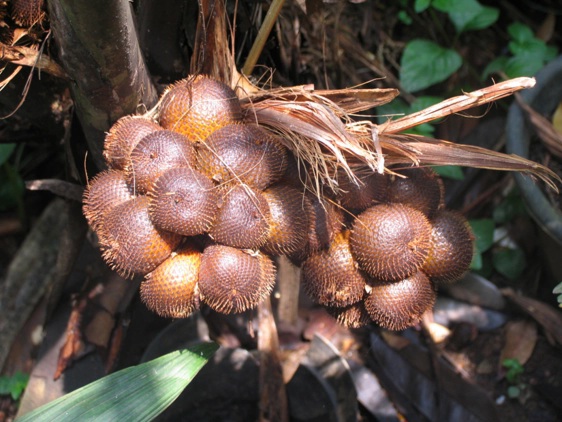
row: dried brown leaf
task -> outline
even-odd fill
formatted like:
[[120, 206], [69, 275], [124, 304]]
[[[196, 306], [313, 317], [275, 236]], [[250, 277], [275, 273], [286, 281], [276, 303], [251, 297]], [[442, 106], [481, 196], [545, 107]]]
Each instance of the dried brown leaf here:
[[506, 325], [506, 333], [505, 344], [501, 354], [499, 372], [502, 377], [505, 373], [506, 369], [503, 367], [502, 362], [507, 359], [517, 359], [521, 365], [526, 365], [525, 364], [531, 356], [537, 341], [537, 329], [536, 324], [532, 321], [521, 320], [517, 321], [509, 321]]
[[1, 49], [0, 60], [8, 61], [16, 65], [20, 65], [24, 66], [33, 67], [46, 72], [54, 76], [67, 79], [68, 77], [65, 71], [55, 62], [45, 55], [35, 46], [30, 47], [1, 45]]

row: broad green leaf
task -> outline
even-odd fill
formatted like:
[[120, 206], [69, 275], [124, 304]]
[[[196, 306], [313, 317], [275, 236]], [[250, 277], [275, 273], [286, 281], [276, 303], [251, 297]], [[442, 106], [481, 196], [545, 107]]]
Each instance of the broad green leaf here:
[[482, 74], [482, 79], [485, 79], [489, 74], [494, 73], [499, 73], [499, 72], [504, 70], [507, 62], [508, 61], [508, 57], [502, 56], [493, 60], [487, 65]]
[[507, 388], [507, 394], [509, 398], [514, 399], [520, 396], [520, 391], [519, 387], [515, 386], [512, 385]]
[[562, 294], [562, 282], [558, 284], [553, 290], [553, 294]]
[[478, 250], [482, 253], [489, 249], [493, 244], [494, 240], [493, 239], [495, 227], [495, 222], [491, 219], [479, 219], [475, 220], [468, 220], [471, 227], [476, 238], [475, 243]]
[[514, 78], [524, 76], [532, 76], [536, 74], [544, 65], [544, 61], [531, 57], [523, 56], [515, 56], [509, 59], [508, 59], [505, 65], [505, 72], [509, 78]]
[[206, 363], [211, 355], [219, 348], [216, 343], [204, 343], [192, 348], [176, 351], [146, 363], [125, 369], [98, 380], [45, 405], [40, 407], [18, 419], [17, 422], [48, 422], [81, 421], [92, 420], [125, 422], [150, 421], [168, 407], [178, 396]]
[[398, 12], [397, 16], [399, 20], [403, 23], [407, 25], [410, 25], [413, 21], [413, 20], [408, 14], [405, 10], [402, 10]]
[[414, 9], [416, 13], [420, 13], [427, 9], [429, 6], [431, 2], [431, 0], [415, 0]]
[[0, 167], [0, 211], [7, 210], [16, 207], [22, 198], [25, 190], [24, 182], [19, 174], [9, 163], [6, 163]]
[[483, 29], [493, 24], [499, 18], [499, 10], [492, 7], [483, 6], [476, 0], [434, 0], [432, 4], [436, 9], [447, 13], [459, 33], [468, 30], [472, 30]]
[[455, 180], [464, 180], [464, 175], [461, 167], [452, 165], [450, 166], [433, 166], [433, 170], [440, 176]]
[[12, 376], [0, 376], [0, 395], [11, 395], [13, 400], [18, 400], [25, 388], [29, 380], [29, 376], [28, 375], [18, 371]]
[[16, 144], [14, 143], [10, 143], [8, 144], [0, 144], [0, 166], [5, 162], [6, 162], [12, 153], [16, 146]]
[[521, 249], [517, 248], [502, 248], [493, 255], [494, 268], [502, 275], [511, 280], [517, 280], [523, 272], [526, 266], [526, 262], [525, 255]]
[[438, 10], [442, 11], [443, 12], [448, 12], [455, 7], [455, 0], [433, 0], [431, 5]]
[[530, 27], [519, 22], [515, 22], [508, 26], [508, 32], [513, 39], [517, 42], [522, 42], [530, 40], [534, 38], [534, 34]]
[[510, 51], [516, 56], [525, 56], [530, 59], [535, 58], [539, 60], [544, 60], [547, 54], [547, 47], [545, 43], [538, 39], [535, 38], [521, 42], [511, 41], [508, 45]]
[[409, 113], [410, 108], [406, 102], [400, 98], [397, 98], [392, 101], [376, 108], [378, 123], [382, 124], [389, 120], [391, 120], [402, 117]]
[[444, 97], [436, 96], [421, 96], [416, 98], [416, 101], [411, 104], [409, 112], [412, 113], [420, 111], [426, 108], [434, 105], [444, 100]]
[[555, 46], [547, 46], [546, 52], [545, 53], [544, 58], [547, 62], [551, 60], [552, 60], [558, 56], [558, 48]]
[[431, 41], [418, 39], [408, 43], [401, 58], [401, 64], [400, 81], [404, 89], [409, 92], [413, 92], [421, 90], [446, 79], [458, 70], [462, 63], [462, 59], [456, 51], [443, 48]]
[[423, 123], [425, 124], [422, 124], [406, 130], [403, 133], [413, 134], [431, 137], [435, 131], [435, 127], [431, 124], [427, 123]]
[[489, 278], [493, 273], [494, 272], [494, 268], [492, 260], [490, 254], [483, 254], [485, 255], [480, 255], [481, 257], [481, 265], [479, 269], [473, 270], [475, 273], [485, 278]]
[[501, 203], [494, 209], [493, 214], [494, 221], [499, 225], [502, 225], [510, 221], [515, 217], [521, 215], [526, 215], [526, 210], [524, 202], [521, 196], [517, 194], [512, 194], [503, 199]]
[[474, 271], [478, 271], [482, 270], [483, 266], [483, 259], [482, 255], [478, 250], [476, 246], [474, 249], [472, 260], [469, 268]]

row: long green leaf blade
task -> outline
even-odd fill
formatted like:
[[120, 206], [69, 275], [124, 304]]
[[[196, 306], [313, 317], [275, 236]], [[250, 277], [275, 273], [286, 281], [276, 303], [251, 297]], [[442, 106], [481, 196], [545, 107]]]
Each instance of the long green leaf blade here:
[[168, 407], [178, 396], [206, 363], [219, 346], [214, 343], [204, 343], [188, 349], [176, 351], [146, 363], [119, 371], [87, 385], [52, 402], [40, 407], [18, 419], [17, 422], [86, 421], [114, 421], [125, 422], [150, 421]]

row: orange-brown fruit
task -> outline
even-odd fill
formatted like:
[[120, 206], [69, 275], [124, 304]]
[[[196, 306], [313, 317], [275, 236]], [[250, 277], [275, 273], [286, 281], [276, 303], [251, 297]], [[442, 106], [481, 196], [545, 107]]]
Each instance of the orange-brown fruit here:
[[400, 204], [381, 204], [370, 208], [360, 214], [353, 224], [350, 242], [353, 255], [363, 269], [370, 275], [378, 279], [389, 281], [400, 280], [408, 277], [418, 270], [426, 259], [429, 253], [431, 234], [431, 225], [426, 216], [419, 210]]
[[206, 232], [211, 226], [215, 220], [217, 212], [216, 204], [219, 197], [214, 184], [206, 175], [192, 168], [186, 167], [178, 167], [167, 170], [154, 182], [148, 195], [150, 200], [149, 209], [149, 214], [154, 225], [161, 229], [187, 236], [194, 236]]
[[287, 153], [287, 166], [283, 176], [281, 182], [285, 184], [296, 188], [302, 192], [305, 184], [310, 183], [310, 176], [306, 164], [298, 161], [292, 153]]
[[219, 202], [218, 214], [216, 221], [209, 231], [209, 235], [218, 243], [229, 246], [245, 249], [256, 249], [263, 246], [267, 238], [269, 227], [270, 213], [268, 204], [261, 192], [253, 189], [246, 185], [236, 185], [228, 189], [223, 189], [223, 194]]
[[98, 232], [103, 223], [105, 215], [114, 207], [128, 200], [134, 198], [132, 192], [126, 182], [124, 173], [116, 170], [108, 170], [99, 174], [89, 182], [88, 186], [84, 193], [83, 202], [83, 212], [90, 226], [94, 230]]
[[260, 252], [251, 253], [227, 246], [219, 245], [211, 245], [204, 249], [200, 270], [199, 286], [201, 297], [212, 309], [222, 313], [237, 313], [254, 308], [257, 304], [271, 293], [275, 282], [275, 269], [272, 260]]
[[367, 311], [363, 300], [359, 301], [346, 307], [326, 307], [327, 312], [341, 324], [348, 328], [359, 328], [368, 324], [371, 320], [370, 316]]
[[113, 208], [105, 217], [100, 237], [104, 239], [104, 249], [103, 256], [108, 263], [122, 275], [127, 277], [133, 274], [145, 274], [152, 271], [166, 259], [179, 244], [182, 238], [180, 235], [155, 228], [149, 218], [148, 209], [148, 197], [140, 196], [129, 200]]
[[142, 193], [146, 193], [159, 176], [169, 169], [176, 167], [188, 167], [195, 168], [195, 151], [190, 141], [184, 136], [175, 132], [167, 130], [158, 130], [144, 137], [132, 151], [126, 167], [126, 172], [130, 186], [137, 192]]
[[429, 168], [421, 168], [417, 167], [396, 171], [396, 173], [407, 177], [394, 176], [390, 184], [388, 201], [392, 203], [401, 203], [410, 206], [419, 210], [431, 219], [444, 201], [444, 190], [442, 182], [438, 176]]
[[43, 4], [43, 0], [12, 0], [12, 18], [14, 22], [21, 26], [28, 27], [34, 24], [39, 22], [42, 12]]
[[125, 167], [132, 151], [143, 138], [151, 133], [162, 129], [159, 125], [145, 118], [138, 116], [124, 116], [118, 120], [110, 129], [105, 138], [103, 154], [107, 164], [111, 168], [123, 170]]
[[184, 134], [194, 141], [203, 141], [214, 131], [228, 124], [242, 119], [242, 112], [240, 103], [234, 91], [224, 83], [203, 75], [196, 75], [180, 81], [168, 88], [164, 94], [159, 113], [159, 120], [162, 127]]
[[256, 189], [261, 190], [278, 180], [283, 176], [287, 163], [287, 153], [285, 147], [265, 130], [256, 125], [242, 124], [231, 124], [214, 132], [202, 143], [198, 145], [198, 162], [199, 168], [214, 180], [221, 183], [245, 183]]
[[147, 275], [140, 287], [140, 295], [142, 300], [148, 308], [163, 317], [178, 318], [187, 317], [199, 308], [199, 294], [198, 290], [199, 270], [201, 262], [201, 252], [191, 243], [187, 243], [182, 246], [181, 250], [169, 257], [153, 271]]
[[280, 255], [286, 255], [297, 251], [305, 246], [308, 238], [309, 218], [312, 208], [309, 199], [295, 188], [282, 184], [275, 184], [262, 192], [269, 206], [271, 217], [268, 235], [266, 242], [263, 248], [268, 253]]
[[362, 299], [364, 293], [367, 280], [365, 276], [356, 266], [350, 248], [349, 241], [350, 231], [345, 231], [336, 235], [328, 250], [320, 252], [311, 256], [302, 264], [301, 281], [306, 292], [315, 302], [328, 306], [344, 307], [352, 304]]
[[466, 219], [460, 214], [453, 211], [440, 210], [436, 214], [431, 222], [432, 226], [431, 239], [431, 246], [429, 255], [422, 267], [422, 270], [432, 281], [444, 283], [457, 281], [468, 271], [473, 255], [473, 243], [474, 237], [470, 226]]
[[371, 206], [386, 201], [388, 194], [389, 176], [373, 172], [357, 175], [359, 184], [355, 183], [343, 170], [339, 170], [337, 179], [338, 185], [341, 190], [336, 194], [336, 200], [340, 203], [342, 207], [353, 212], [357, 212], [362, 211]]
[[404, 280], [390, 283], [379, 281], [373, 281], [371, 286], [373, 291], [364, 299], [365, 307], [371, 318], [377, 323], [384, 328], [392, 330], [403, 330], [419, 322], [424, 312], [432, 308], [436, 298], [435, 290], [432, 284], [426, 275], [419, 271]]

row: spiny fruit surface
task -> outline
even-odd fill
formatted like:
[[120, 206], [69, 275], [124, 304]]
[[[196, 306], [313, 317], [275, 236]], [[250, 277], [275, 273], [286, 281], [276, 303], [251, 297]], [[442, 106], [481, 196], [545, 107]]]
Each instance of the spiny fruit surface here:
[[96, 233], [104, 223], [104, 216], [114, 207], [128, 200], [134, 198], [132, 192], [126, 182], [124, 173], [116, 170], [108, 170], [99, 174], [93, 179], [90, 182], [84, 193], [83, 202], [83, 211], [90, 226]]
[[444, 283], [457, 281], [468, 271], [473, 255], [473, 243], [474, 237], [470, 226], [465, 218], [461, 215], [452, 211], [440, 210], [436, 214], [431, 222], [432, 226], [431, 239], [431, 246], [429, 255], [422, 267], [422, 270], [432, 281]]
[[191, 243], [186, 243], [179, 251], [168, 258], [153, 271], [147, 275], [140, 287], [141, 298], [148, 308], [163, 317], [178, 318], [187, 317], [199, 307], [199, 294], [197, 285], [199, 277], [199, 270], [201, 262], [201, 252]]
[[341, 206], [346, 209], [355, 212], [362, 211], [371, 206], [386, 201], [388, 194], [388, 188], [389, 180], [388, 176], [377, 173], [373, 173], [358, 175], [358, 184], [353, 181], [344, 171], [339, 170], [337, 182], [341, 191], [336, 195], [336, 199], [339, 201]]
[[370, 208], [360, 214], [353, 224], [352, 232], [350, 241], [353, 254], [363, 270], [375, 278], [388, 281], [400, 280], [410, 276], [420, 267], [427, 258], [430, 248], [431, 226], [425, 215], [418, 210], [401, 204], [381, 204]]
[[129, 200], [115, 207], [106, 215], [100, 237], [104, 239], [104, 245], [105, 249], [103, 255], [107, 262], [122, 275], [126, 277], [134, 273], [145, 274], [152, 271], [166, 259], [179, 244], [181, 240], [180, 235], [155, 228], [149, 218], [148, 209], [148, 197], [140, 196]]
[[200, 271], [199, 286], [202, 299], [213, 309], [222, 313], [237, 313], [254, 308], [257, 304], [271, 293], [275, 280], [275, 269], [271, 259], [259, 252], [251, 253], [227, 246], [219, 245], [211, 245], [204, 249]]
[[328, 200], [320, 199], [315, 195], [309, 193], [307, 197], [310, 201], [312, 205], [313, 225], [308, 236], [308, 246], [310, 251], [314, 252], [328, 246], [333, 240], [336, 235], [341, 232], [344, 225], [344, 213], [340, 208]]
[[427, 276], [418, 270], [415, 274], [403, 280], [391, 283], [380, 281], [373, 281], [371, 285], [372, 289], [371, 293], [364, 299], [365, 307], [372, 319], [384, 328], [392, 330], [402, 330], [416, 324], [421, 318], [424, 312], [432, 307], [435, 301], [436, 296], [434, 288]]
[[234, 91], [224, 83], [203, 75], [198, 75], [180, 81], [169, 88], [164, 94], [159, 113], [159, 120], [162, 127], [184, 134], [194, 141], [203, 141], [214, 131], [230, 123], [241, 120], [242, 112], [240, 103]]
[[40, 18], [42, 11], [43, 4], [43, 0], [12, 0], [12, 17], [13, 21], [19, 25], [27, 27], [32, 25], [38, 22]]
[[349, 245], [349, 231], [345, 231], [336, 235], [328, 250], [320, 252], [311, 256], [302, 264], [301, 281], [306, 292], [314, 301], [323, 305], [342, 307], [350, 305], [362, 299], [366, 284], [366, 278], [356, 267]]
[[295, 188], [282, 184], [275, 184], [262, 192], [269, 206], [271, 218], [267, 240], [263, 248], [266, 252], [279, 255], [290, 254], [305, 246], [307, 239], [309, 224], [309, 216], [311, 212], [311, 205], [309, 199]]
[[389, 202], [394, 203], [400, 203], [410, 206], [419, 210], [431, 219], [435, 213], [440, 207], [444, 201], [444, 190], [442, 182], [438, 176], [429, 168], [416, 167], [397, 171], [397, 173], [407, 177], [394, 176], [389, 188]]
[[359, 301], [346, 307], [326, 307], [327, 312], [341, 324], [348, 328], [359, 328], [369, 323], [371, 320], [370, 316], [365, 307], [364, 300]]
[[219, 202], [218, 215], [215, 223], [209, 231], [209, 235], [218, 243], [229, 246], [245, 249], [256, 249], [263, 246], [267, 238], [269, 227], [269, 221], [271, 217], [268, 204], [261, 192], [253, 189], [246, 185], [236, 185], [223, 190], [223, 194]]
[[149, 213], [152, 221], [156, 227], [187, 236], [194, 236], [206, 232], [212, 225], [216, 218], [218, 196], [215, 185], [206, 175], [192, 168], [184, 167], [178, 167], [165, 171], [153, 184], [148, 195], [150, 200]]
[[105, 138], [103, 154], [107, 164], [111, 168], [123, 170], [125, 167], [132, 151], [135, 147], [143, 138], [151, 133], [162, 129], [159, 125], [145, 118], [138, 116], [124, 116], [118, 120], [110, 129]]
[[131, 152], [130, 159], [127, 164], [126, 171], [130, 186], [137, 192], [142, 193], [148, 192], [151, 186], [158, 177], [168, 170], [175, 167], [188, 167], [195, 168], [196, 159], [194, 147], [185, 136], [169, 130], [158, 130], [144, 137]]
[[202, 143], [198, 145], [198, 162], [199, 168], [214, 180], [220, 183], [244, 183], [258, 190], [262, 190], [282, 177], [287, 165], [287, 155], [286, 148], [281, 144], [265, 130], [256, 125], [240, 124], [231, 124], [214, 132]]

